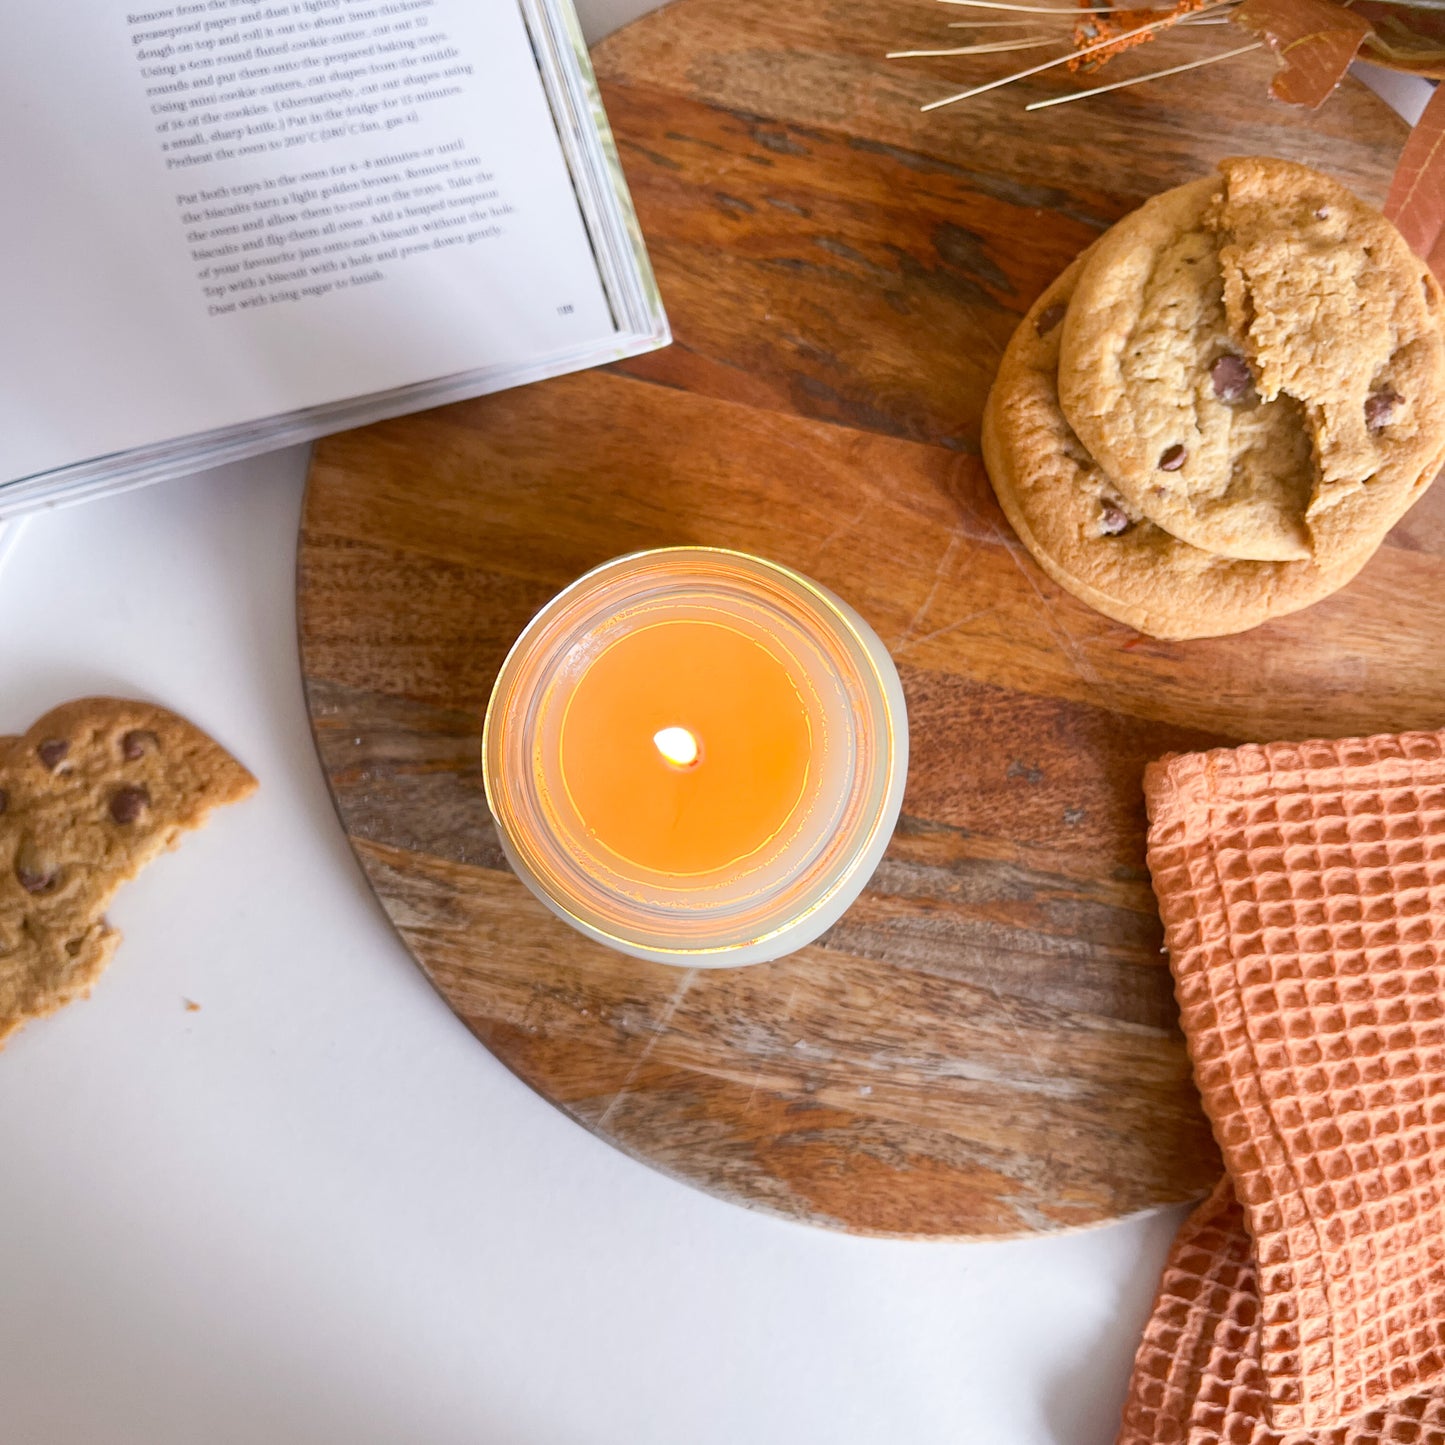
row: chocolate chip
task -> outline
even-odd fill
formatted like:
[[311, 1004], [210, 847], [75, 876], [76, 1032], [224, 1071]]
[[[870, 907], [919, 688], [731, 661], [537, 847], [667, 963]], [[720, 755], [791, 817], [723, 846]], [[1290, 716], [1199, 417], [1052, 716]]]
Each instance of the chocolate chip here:
[[70, 745], [67, 740], [57, 739], [48, 739], [40, 743], [36, 749], [38, 757], [48, 770], [54, 771], [68, 754]]
[[1067, 308], [1065, 303], [1054, 303], [1043, 310], [1036, 319], [1036, 331], [1039, 336], [1043, 337], [1053, 330], [1061, 321], [1066, 313]]
[[1217, 358], [1209, 371], [1215, 397], [1228, 402], [1236, 402], [1254, 394], [1253, 378], [1248, 364], [1243, 357], [1230, 353], [1225, 353]]
[[1395, 407], [1404, 399], [1392, 387], [1386, 386], [1367, 397], [1364, 405], [1365, 417], [1368, 428], [1376, 433], [1392, 422]]
[[1099, 526], [1101, 534], [1107, 536], [1116, 536], [1126, 531], [1131, 524], [1129, 517], [1117, 504], [1106, 500], [1102, 504]]
[[158, 747], [158, 740], [153, 732], [146, 730], [133, 730], [126, 733], [122, 739], [121, 748], [125, 760], [134, 761], [144, 756], [148, 747], [153, 748]]
[[47, 866], [32, 842], [27, 839], [20, 846], [14, 864], [15, 875], [21, 887], [28, 893], [39, 894], [51, 891], [58, 879], [58, 871]]
[[1160, 470], [1171, 471], [1176, 471], [1182, 468], [1185, 463], [1187, 456], [1186, 448], [1181, 444], [1173, 444], [1162, 453], [1157, 464]]
[[150, 804], [150, 796], [144, 787], [126, 785], [116, 790], [110, 799], [109, 811], [116, 824], [127, 825], [135, 822]]

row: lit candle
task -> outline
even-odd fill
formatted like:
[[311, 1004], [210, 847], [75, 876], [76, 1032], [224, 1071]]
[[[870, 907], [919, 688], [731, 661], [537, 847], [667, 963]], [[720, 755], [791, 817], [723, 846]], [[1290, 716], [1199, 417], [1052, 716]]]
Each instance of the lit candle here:
[[615, 559], [581, 578], [537, 614], [507, 656], [494, 687], [483, 735], [484, 786], [504, 850], [518, 875], [549, 908], [594, 939], [638, 957], [687, 966], [730, 966], [776, 958], [813, 940], [840, 917], [872, 875], [898, 819], [907, 767], [907, 722], [897, 672], [876, 634], [846, 603], [794, 571], [742, 554], [711, 548], [672, 548]]

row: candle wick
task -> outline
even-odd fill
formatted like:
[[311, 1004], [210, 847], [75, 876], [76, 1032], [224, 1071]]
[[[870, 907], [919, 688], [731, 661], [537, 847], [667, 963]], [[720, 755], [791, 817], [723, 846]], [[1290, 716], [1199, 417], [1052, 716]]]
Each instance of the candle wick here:
[[697, 762], [700, 750], [696, 737], [688, 729], [678, 726], [661, 728], [653, 737], [654, 744], [665, 761], [680, 769], [690, 767]]

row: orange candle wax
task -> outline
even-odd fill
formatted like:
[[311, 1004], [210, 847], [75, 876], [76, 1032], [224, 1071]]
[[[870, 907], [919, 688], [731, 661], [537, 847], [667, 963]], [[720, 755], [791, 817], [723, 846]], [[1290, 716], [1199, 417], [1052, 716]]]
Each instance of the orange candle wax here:
[[[809, 772], [811, 733], [806, 702], [785, 661], [765, 644], [719, 621], [660, 621], [612, 641], [587, 667], [566, 705], [560, 736], [562, 785], [585, 830], [604, 848], [640, 867], [667, 874], [694, 875], [734, 866], [760, 850], [785, 827], [803, 799]], [[670, 743], [668, 729], [682, 729], [681, 736]]]

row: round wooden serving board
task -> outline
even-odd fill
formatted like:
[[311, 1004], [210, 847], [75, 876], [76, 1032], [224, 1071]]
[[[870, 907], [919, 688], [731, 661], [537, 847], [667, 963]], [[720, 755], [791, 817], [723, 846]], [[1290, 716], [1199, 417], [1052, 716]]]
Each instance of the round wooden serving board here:
[[[925, 117], [920, 103], [1021, 65], [1018, 55], [888, 63], [884, 51], [959, 42], [945, 7], [879, 0], [679, 0], [598, 47], [605, 99], [677, 340], [649, 357], [338, 436], [317, 446], [304, 515], [299, 588], [302, 653], [312, 722], [343, 824], [379, 897], [417, 960], [480, 1040], [541, 1094], [632, 1156], [729, 1199], [848, 1231], [919, 1236], [994, 1236], [1081, 1226], [1203, 1192], [1220, 1168], [1191, 1086], [1144, 861], [1143, 763], [1165, 752], [1229, 742], [1445, 724], [1445, 486], [1433, 490], [1351, 588], [1308, 612], [1233, 639], [1171, 646], [1142, 638], [1061, 593], [1018, 546], [994, 501], [978, 453], [980, 411], [1001, 351], [1025, 306], [1086, 242], [1153, 192], [1199, 175], [1229, 153], [1272, 152], [1319, 163], [1374, 200], [1382, 196], [1405, 130], [1374, 96], [1350, 82], [1314, 116], [1268, 102], [1265, 56], [1030, 116], [1023, 104], [1071, 85], [1056, 72]], [[621, 552], [680, 542], [730, 545], [796, 566], [856, 604], [893, 650], [908, 698], [914, 758], [900, 827], [867, 893], [819, 943], [781, 962], [739, 970], [681, 971], [630, 960], [583, 940], [543, 909], [505, 867], [483, 797], [478, 734], [499, 660], [534, 610], [579, 573]], [[1150, 46], [1149, 65], [1174, 64], [1231, 43], [1209, 28]]]

